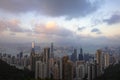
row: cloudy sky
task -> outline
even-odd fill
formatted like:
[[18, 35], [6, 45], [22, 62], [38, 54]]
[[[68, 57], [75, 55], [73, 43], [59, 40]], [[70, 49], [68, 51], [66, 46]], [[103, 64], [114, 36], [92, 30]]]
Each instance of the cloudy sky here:
[[60, 44], [81, 45], [119, 45], [120, 43], [120, 0], [0, 0], [0, 43], [25, 43], [34, 41], [38, 43], [50, 43], [52, 42]]

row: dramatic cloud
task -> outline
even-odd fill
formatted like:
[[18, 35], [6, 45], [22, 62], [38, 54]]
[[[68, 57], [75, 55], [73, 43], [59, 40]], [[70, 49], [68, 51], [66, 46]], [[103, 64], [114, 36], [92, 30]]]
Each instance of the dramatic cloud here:
[[117, 15], [116, 14], [112, 15], [109, 19], [104, 19], [103, 22], [105, 22], [109, 25], [116, 24], [116, 23], [120, 23], [120, 15]]
[[10, 33], [10, 35], [14, 35], [13, 36], [17, 34], [13, 33]]
[[[115, 24], [120, 22], [120, 13], [119, 15], [120, 10], [119, 8], [120, 6], [118, 1], [116, 0], [88, 0], [0, 0], [0, 37], [2, 34], [2, 38], [0, 38], [0, 43], [4, 42], [4, 43], [8, 42], [9, 43], [19, 43], [32, 42], [33, 40], [39, 43], [49, 43], [53, 42], [58, 43], [64, 45], [70, 45], [74, 46], [79, 45], [77, 46], [85, 45], [89, 45], [89, 49], [92, 45], [108, 45], [119, 44], [120, 38], [114, 37], [114, 36], [118, 35], [119, 37], [120, 24], [114, 25], [112, 25], [114, 27], [107, 27], [112, 24]], [[116, 11], [113, 16], [113, 11]], [[109, 25], [107, 25], [103, 24], [105, 23]]]
[[1, 32], [5, 31], [18, 32], [29, 32], [31, 30], [24, 30], [24, 29], [20, 27], [20, 21], [17, 19], [12, 19], [10, 20], [0, 20], [0, 30]]
[[44, 15], [53, 16], [62, 16], [75, 17], [84, 16], [93, 12], [96, 11], [99, 6], [100, 2], [100, 0], [99, 0], [92, 2], [89, 0], [0, 0], [0, 9], [12, 12], [21, 12], [34, 11], [39, 12]]
[[101, 31], [99, 29], [95, 28], [90, 31], [98, 34], [101, 34]]
[[65, 36], [63, 37], [68, 36], [72, 36], [73, 34], [73, 32], [69, 30], [62, 27], [57, 26], [54, 22], [49, 22], [46, 24], [36, 24], [33, 30], [35, 31], [33, 32], [40, 34], [44, 34], [54, 36], [52, 35], [57, 36]]
[[78, 31], [82, 31], [87, 27], [78, 27]]

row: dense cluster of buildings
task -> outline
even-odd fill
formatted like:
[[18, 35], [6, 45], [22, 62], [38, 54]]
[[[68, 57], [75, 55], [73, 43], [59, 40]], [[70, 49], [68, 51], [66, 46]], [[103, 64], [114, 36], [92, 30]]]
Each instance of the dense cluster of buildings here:
[[20, 69], [22, 69], [27, 68], [35, 73], [35, 78], [38, 79], [43, 79], [48, 78], [56, 80], [92, 80], [97, 77], [104, 73], [104, 69], [108, 67], [110, 65], [112, 65], [118, 62], [119, 62], [119, 58], [118, 60], [115, 55], [110, 53], [109, 51], [105, 50], [97, 50], [94, 56], [90, 55], [84, 55], [83, 50], [82, 48], [78, 49], [80, 50], [74, 49], [71, 55], [67, 55], [60, 57], [54, 56], [54, 49], [53, 44], [52, 42], [51, 47], [45, 47], [42, 52], [39, 53], [39, 54], [35, 52], [35, 44], [36, 43], [32, 42], [32, 46], [30, 56], [27, 55], [23, 55], [23, 52], [20, 52], [16, 57], [9, 54], [0, 54], [0, 59], [1, 59], [7, 62], [8, 64], [13, 65]]
[[30, 69], [30, 64], [29, 66], [30, 62], [30, 59], [28, 55], [23, 55], [23, 52], [21, 52], [15, 56], [11, 55], [12, 54], [0, 53], [0, 59], [1, 59], [9, 64], [13, 66], [15, 66], [20, 69], [22, 69], [26, 68]]

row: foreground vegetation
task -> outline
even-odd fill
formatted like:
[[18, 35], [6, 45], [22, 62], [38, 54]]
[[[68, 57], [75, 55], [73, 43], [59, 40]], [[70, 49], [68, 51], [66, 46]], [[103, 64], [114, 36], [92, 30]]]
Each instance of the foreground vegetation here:
[[[5, 62], [1, 60], [0, 61], [0, 80], [35, 80], [34, 77], [34, 73], [26, 69], [22, 70], [20, 70], [13, 66], [11, 66]], [[95, 79], [93, 80], [120, 80], [120, 63], [113, 65], [111, 65], [105, 70], [103, 75], [99, 77], [98, 77]], [[40, 80], [52, 80], [54, 79], [49, 79], [45, 78], [47, 79], [37, 79]]]
[[103, 75], [95, 79], [96, 80], [120, 80], [120, 63], [117, 63], [119, 64], [111, 65], [105, 70], [105, 71]]
[[0, 80], [29, 80], [35, 77], [33, 76], [34, 74], [34, 73], [26, 69], [22, 70], [20, 70], [13, 66], [11, 66], [5, 62], [1, 60], [0, 61]]

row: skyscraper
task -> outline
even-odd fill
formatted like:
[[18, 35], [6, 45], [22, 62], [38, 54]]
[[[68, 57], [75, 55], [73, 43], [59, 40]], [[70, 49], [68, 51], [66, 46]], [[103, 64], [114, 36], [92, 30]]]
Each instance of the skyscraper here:
[[36, 61], [36, 65], [35, 74], [35, 78], [37, 79], [42, 78], [40, 79], [45, 79], [47, 76], [47, 66], [44, 62], [40, 61]]
[[79, 60], [83, 60], [83, 50], [84, 49], [80, 48]]
[[60, 58], [58, 58], [58, 62], [59, 72], [59, 79], [62, 80], [62, 68], [63, 70], [62, 65], [62, 59]]
[[20, 60], [23, 56], [23, 52], [20, 52], [19, 54]]
[[58, 63], [55, 63], [53, 67], [53, 77], [55, 80], [59, 80], [59, 68]]
[[100, 68], [100, 69], [102, 73], [103, 65], [103, 58], [102, 51], [101, 50], [97, 50], [96, 55], [96, 61]]
[[35, 42], [33, 40], [32, 45], [33, 50], [35, 47]]
[[50, 54], [50, 48], [46, 47], [45, 49], [44, 47], [44, 62], [47, 63], [49, 62]]
[[83, 61], [77, 61], [76, 64], [76, 76], [77, 80], [83, 80], [83, 79], [85, 76], [85, 62]]
[[54, 58], [54, 52], [53, 43], [51, 43], [51, 56], [49, 57]]
[[104, 59], [105, 63], [104, 61], [105, 65], [105, 68], [109, 66], [109, 59], [110, 57], [108, 53], [107, 53], [105, 54], [104, 55]]
[[62, 59], [62, 67], [63, 65], [62, 74], [62, 78], [63, 76], [62, 80], [73, 80], [73, 63], [70, 61], [68, 56], [64, 56]]
[[62, 59], [62, 80], [65, 80], [65, 72], [66, 66], [65, 68], [66, 63], [69, 59], [69, 57], [68, 56], [64, 56]]
[[47, 77], [50, 78], [50, 68], [49, 64], [50, 54], [50, 48], [46, 47], [45, 49], [44, 47], [44, 58], [43, 59], [45, 60], [42, 60], [46, 63], [47, 67]]
[[74, 51], [71, 56], [71, 59], [73, 62], [77, 61], [77, 49], [74, 49]]
[[35, 51], [34, 47], [35, 49], [34, 42], [32, 42], [32, 47], [30, 57], [30, 61], [31, 71], [35, 72]]
[[89, 62], [88, 65], [88, 80], [93, 80], [97, 77], [100, 76], [101, 72], [100, 67], [96, 62], [96, 60], [92, 62]]

